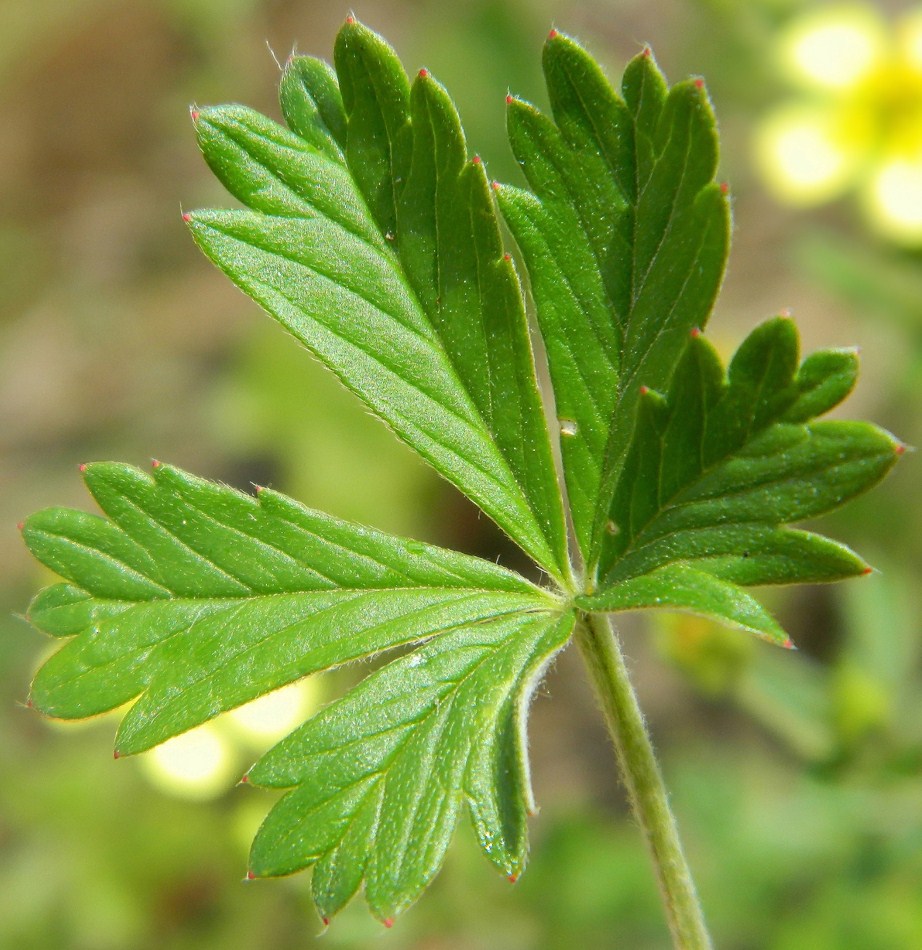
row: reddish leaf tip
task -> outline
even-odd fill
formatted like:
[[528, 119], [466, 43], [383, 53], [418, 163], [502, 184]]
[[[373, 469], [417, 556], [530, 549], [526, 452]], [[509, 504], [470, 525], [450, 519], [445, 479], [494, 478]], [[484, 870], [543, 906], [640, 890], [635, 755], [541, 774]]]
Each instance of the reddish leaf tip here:
[[788, 638], [781, 644], [783, 648], [790, 650], [795, 650], [796, 648], [793, 642], [790, 638]]
[[393, 925], [394, 921], [393, 918], [388, 917], [383, 920], [382, 923], [384, 927], [390, 929]]
[[355, 24], [355, 17], [351, 15], [349, 15], [348, 17], [347, 15], [345, 22], [347, 25], [351, 25]]
[[792, 319], [792, 312], [790, 308], [783, 308], [779, 311], [778, 316], [783, 319]]
[[249, 774], [247, 773], [242, 776], [242, 777], [240, 781], [241, 784], [244, 784], [249, 783]]
[[894, 451], [897, 456], [902, 456], [906, 451], [907, 447], [905, 443], [896, 443]]
[[117, 748], [113, 752], [113, 759], [118, 760], [121, 756], [121, 754]]
[[330, 919], [329, 918], [325, 916], [321, 918], [324, 927], [328, 927], [330, 923]]
[[498, 192], [500, 190], [501, 186], [499, 182], [498, 181], [494, 181], [493, 180], [492, 185], [493, 190]]
[[251, 870], [247, 870], [246, 876], [247, 880], [254, 880], [256, 877], [255, 873]]
[[507, 253], [503, 253], [503, 260], [507, 262], [511, 261], [511, 254]]
[[548, 40], [552, 40], [558, 37], [559, 33], [557, 30], [552, 28], [548, 34]]
[[694, 80], [694, 84], [697, 89], [702, 90], [705, 84], [703, 78], [698, 78]]
[[728, 182], [725, 181], [720, 183], [720, 189], [721, 193], [725, 196], [729, 194], [730, 187]]
[[421, 68], [418, 73], [418, 77], [422, 79], [428, 78], [430, 74], [426, 68]]
[[650, 391], [649, 387], [645, 385], [641, 385], [639, 391], [641, 396], [646, 396]]
[[652, 51], [649, 46], [645, 46], [642, 51], [642, 57], [649, 59], [652, 55]]
[[17, 524], [17, 530], [21, 533], [24, 529], [24, 521], [19, 521]]
[[478, 165], [482, 164], [482, 160], [480, 156], [478, 155], [474, 155], [472, 159], [472, 163], [475, 165]]
[[515, 873], [512, 873], [507, 876], [508, 883], [514, 884], [517, 882], [519, 875]]
[[699, 327], [695, 327], [690, 331], [690, 335], [692, 339], [697, 339], [702, 335], [702, 331]]
[[191, 222], [192, 218], [191, 214], [187, 212], [183, 212], [181, 216], [182, 220], [186, 223]]
[[31, 696], [28, 696], [24, 703], [24, 706], [29, 709], [34, 709], [34, 704], [33, 700]]
[[81, 463], [78, 467], [79, 472], [81, 473], [85, 473], [87, 469], [87, 464], [85, 463]]
[[163, 464], [157, 459], [152, 459], [151, 464], [153, 469], [158, 469]]
[[867, 566], [862, 572], [862, 576], [867, 576], [873, 573], [874, 573], [874, 569], [870, 566]]
[[514, 96], [510, 94], [506, 94], [505, 100], [507, 104], [511, 104], [514, 100]]

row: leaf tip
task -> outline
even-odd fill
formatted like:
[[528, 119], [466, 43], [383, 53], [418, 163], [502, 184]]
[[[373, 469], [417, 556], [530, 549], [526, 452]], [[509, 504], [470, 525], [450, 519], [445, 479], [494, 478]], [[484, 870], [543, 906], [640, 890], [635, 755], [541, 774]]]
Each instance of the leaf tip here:
[[909, 447], [905, 443], [897, 441], [894, 446], [894, 452], [898, 457], [904, 455]]
[[705, 84], [704, 79], [699, 77], [694, 80], [694, 85], [698, 90], [702, 90]]
[[730, 190], [730, 187], [728, 182], [725, 181], [720, 183], [719, 187], [722, 195], [727, 196]]
[[783, 648], [788, 650], [797, 651], [797, 648], [793, 642], [790, 638], [786, 638], [781, 644]]
[[786, 307], [779, 310], [778, 317], [782, 319], [792, 319], [792, 312], [791, 308]]
[[691, 339], [697, 339], [701, 337], [702, 333], [701, 328], [696, 326], [691, 329], [690, 334]]
[[82, 474], [86, 472], [87, 470], [87, 463], [80, 463], [78, 467], [78, 471]]
[[472, 164], [477, 165], [478, 165], [482, 164], [482, 160], [480, 156], [478, 155], [474, 155], [472, 159]]
[[251, 870], [247, 870], [246, 875], [246, 880], [251, 881], [255, 879], [256, 877], [256, 873]]
[[507, 262], [511, 261], [512, 258], [510, 253], [507, 252], [503, 254], [503, 260]]
[[423, 79], [429, 78], [430, 74], [429, 70], [425, 68], [421, 68], [418, 72], [418, 78]]
[[187, 212], [183, 212], [181, 215], [182, 220], [187, 224], [191, 222], [192, 218], [191, 213]]
[[516, 873], [511, 873], [507, 875], [507, 879], [510, 884], [516, 884], [520, 876]]
[[393, 927], [394, 921], [393, 917], [389, 917], [382, 920], [382, 923], [385, 928], [389, 929]]
[[119, 750], [114, 748], [113, 753], [113, 759], [117, 761], [120, 757], [121, 759], [121, 754]]
[[641, 55], [646, 59], [650, 59], [652, 56], [652, 51], [651, 46], [647, 45], [643, 47]]
[[549, 41], [556, 39], [560, 35], [558, 29], [552, 28], [549, 32], [547, 37]]
[[238, 785], [249, 784], [250, 779], [249, 778], [249, 773], [245, 773], [241, 778]]
[[876, 573], [875, 569], [872, 566], [868, 565], [861, 572], [861, 576], [867, 576]]
[[195, 106], [190, 106], [189, 113], [193, 124], [197, 123], [200, 116], [200, 112]]
[[154, 470], [158, 469], [162, 466], [162, 462], [157, 459], [151, 459], [151, 466]]
[[320, 918], [324, 927], [325, 928], [329, 927], [330, 922], [330, 918], [324, 916]]
[[21, 533], [24, 529], [25, 525], [25, 521], [19, 521], [17, 524], [17, 530]]
[[646, 385], [641, 385], [639, 389], [640, 396], [645, 396], [649, 394], [650, 390]]
[[494, 180], [491, 184], [494, 191], [499, 192], [501, 188], [501, 184], [497, 181]]
[[345, 22], [346, 25], [353, 25], [357, 22], [354, 16], [350, 14], [346, 17]]
[[515, 97], [511, 94], [507, 94], [505, 98], [505, 101], [507, 105], [511, 104], [515, 101]]

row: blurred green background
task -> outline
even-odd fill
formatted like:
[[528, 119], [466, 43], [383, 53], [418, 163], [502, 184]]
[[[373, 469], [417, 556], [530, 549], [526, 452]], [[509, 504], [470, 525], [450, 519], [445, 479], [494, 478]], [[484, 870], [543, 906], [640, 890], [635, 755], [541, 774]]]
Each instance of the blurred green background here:
[[[293, 49], [327, 57], [347, 7], [303, 0], [0, 0], [0, 714], [0, 948], [23, 950], [131, 950], [135, 948], [292, 948], [312, 946], [320, 930], [305, 876], [243, 885], [247, 841], [271, 797], [233, 783], [257, 755], [259, 741], [218, 725], [225, 771], [206, 795], [142, 760], [112, 761], [113, 719], [66, 727], [49, 724], [22, 706], [30, 676], [49, 646], [20, 618], [34, 589], [49, 579], [26, 555], [15, 526], [26, 514], [49, 504], [87, 505], [76, 466], [100, 458], [145, 464], [152, 456], [233, 485], [268, 484], [338, 515], [522, 566], [494, 528], [395, 441], [198, 253], [181, 224], [180, 209], [226, 201], [196, 151], [189, 104], [241, 101], [276, 116], [277, 63]], [[824, 521], [827, 532], [857, 547], [881, 572], [847, 585], [765, 593], [801, 649], [790, 655], [690, 618], [623, 619], [623, 636], [719, 948], [900, 950], [922, 946], [922, 675], [919, 634], [922, 526], [917, 463], [909, 456], [882, 488]], [[922, 93], [899, 77], [922, 74], [911, 61], [858, 89], [874, 130], [864, 128], [834, 187], [779, 189], [766, 163], [768, 118], [790, 100], [833, 115], [835, 95], [805, 86], [783, 51], [804, 15], [843, 13], [830, 5], [784, 0], [475, 0], [352, 2], [354, 13], [390, 39], [411, 71], [426, 65], [455, 95], [472, 145], [497, 179], [517, 178], [502, 130], [507, 89], [543, 105], [539, 48], [551, 24], [581, 38], [616, 78], [627, 59], [649, 42], [670, 79], [704, 74], [718, 113], [735, 216], [735, 248], [710, 335], [727, 351], [757, 322], [789, 306], [802, 329], [805, 348], [859, 344], [866, 371], [847, 413], [874, 419], [913, 445], [922, 442], [922, 253], [913, 203], [912, 155], [899, 166], [908, 184], [889, 227], [881, 170], [891, 172], [895, 122], [922, 135]], [[541, 815], [534, 821], [531, 866], [515, 888], [491, 871], [464, 825], [431, 892], [387, 933], [355, 901], [322, 939], [327, 950], [376, 946], [440, 950], [668, 947], [650, 870], [577, 658], [568, 652], [551, 672], [532, 711], [531, 757]], [[886, 32], [911, 5], [881, 3], [859, 9]], [[315, 683], [306, 703], [349, 685], [351, 670]]]

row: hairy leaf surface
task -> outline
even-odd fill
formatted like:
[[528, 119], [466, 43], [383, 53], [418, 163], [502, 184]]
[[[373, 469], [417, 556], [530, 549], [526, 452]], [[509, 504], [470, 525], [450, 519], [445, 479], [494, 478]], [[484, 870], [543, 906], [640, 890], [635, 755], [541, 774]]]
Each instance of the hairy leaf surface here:
[[30, 609], [31, 622], [49, 634], [74, 638], [45, 663], [32, 685], [32, 703], [43, 712], [61, 718], [81, 718], [112, 709], [138, 697], [120, 725], [116, 746], [118, 753], [137, 753], [227, 710], [310, 673], [406, 643], [417, 642], [451, 628], [517, 612], [548, 609], [548, 597], [518, 576], [491, 564], [428, 545], [398, 539], [317, 513], [267, 489], [256, 498], [161, 465], [150, 475], [125, 465], [98, 464], [85, 467], [86, 484], [108, 519], [68, 509], [48, 509], [27, 519], [23, 535], [34, 555], [68, 581], [39, 592]]
[[535, 372], [521, 290], [508, 255], [504, 255], [495, 212], [482, 162], [470, 159], [456, 110], [443, 88], [423, 69], [411, 84], [392, 50], [368, 29], [351, 22], [342, 29], [336, 43], [336, 75], [313, 59], [298, 57], [288, 63], [282, 85], [282, 106], [291, 131], [241, 106], [197, 111], [196, 126], [203, 154], [226, 188], [250, 210], [197, 212], [186, 216], [196, 240], [209, 257], [323, 361], [407, 442], [482, 508], [545, 569], [561, 579], [568, 575], [565, 522]]
[[619, 96], [590, 55], [571, 39], [553, 30], [545, 46], [543, 64], [554, 121], [523, 101], [511, 99], [508, 112], [510, 142], [532, 190], [503, 186], [499, 192], [502, 211], [525, 257], [552, 378], [571, 513], [579, 545], [591, 573], [597, 563], [613, 485], [631, 432], [641, 383], [657, 389], [666, 386], [689, 331], [706, 323], [722, 278], [729, 240], [729, 205], [714, 179], [718, 162], [715, 119], [700, 81], [687, 80], [668, 88], [648, 49], [633, 60], [625, 71]]
[[[780, 317], [762, 324], [741, 345], [725, 373], [716, 352], [697, 330], [690, 337], [666, 397], [648, 388], [641, 394], [635, 430], [614, 499], [607, 538], [607, 561], [612, 564], [598, 592], [579, 601], [584, 608], [609, 610], [630, 600], [634, 606], [661, 606], [656, 600], [710, 615], [783, 641], [781, 629], [741, 621], [742, 613], [752, 611], [752, 597], [737, 589], [735, 606], [726, 598], [734, 586], [829, 581], [865, 573], [869, 567], [843, 544], [785, 525], [821, 514], [840, 505], [880, 480], [897, 460], [901, 446], [887, 433], [869, 423], [813, 420], [834, 406], [849, 392], [857, 374], [857, 359], [853, 351], [826, 351], [815, 354], [798, 366], [798, 336], [792, 320]], [[702, 572], [722, 581], [702, 583]], [[711, 591], [716, 593], [709, 609], [705, 603]]]
[[816, 420], [849, 394], [858, 373], [854, 351], [824, 350], [800, 362], [796, 330], [787, 319], [770, 320], [747, 337], [726, 369], [702, 333], [722, 278], [728, 245], [729, 203], [717, 182], [716, 122], [700, 79], [668, 86], [647, 49], [629, 64], [617, 92], [585, 50], [554, 29], [543, 50], [551, 116], [510, 95], [507, 130], [529, 187], [496, 186], [500, 206], [525, 260], [552, 384], [575, 550], [569, 551], [565, 507], [539, 391], [521, 288], [502, 241], [484, 166], [468, 151], [455, 106], [426, 69], [410, 81], [387, 43], [349, 17], [335, 42], [335, 68], [310, 57], [292, 57], [284, 68], [279, 96], [287, 128], [237, 104], [192, 112], [204, 159], [243, 208], [183, 215], [202, 250], [240, 287], [313, 352], [399, 436], [486, 512], [550, 576], [547, 590], [491, 563], [337, 520], [266, 489], [254, 497], [159, 464], [149, 473], [113, 462], [84, 466], [85, 480], [104, 517], [56, 507], [29, 517], [22, 532], [36, 558], [64, 579], [35, 596], [28, 617], [40, 630], [66, 640], [35, 676], [30, 701], [49, 716], [80, 718], [131, 703], [116, 737], [117, 753], [136, 753], [302, 676], [391, 650], [388, 662], [269, 751], [248, 773], [250, 783], [287, 790], [260, 828], [249, 861], [252, 876], [276, 876], [311, 867], [314, 899], [328, 919], [362, 886], [372, 910], [385, 924], [414, 901], [439, 870], [461, 812], [467, 809], [482, 848], [497, 868], [513, 878], [524, 868], [532, 800], [524, 734], [527, 706], [544, 671], [588, 613], [655, 608], [692, 611], [790, 647], [783, 629], [746, 588], [753, 585], [837, 580], [868, 571], [864, 561], [841, 544], [792, 525], [841, 505], [882, 478], [904, 448], [887, 433], [867, 423]]
[[380, 919], [390, 919], [416, 899], [441, 866], [461, 809], [467, 806], [484, 853], [505, 875], [517, 876], [525, 865], [527, 845], [526, 813], [534, 810], [526, 760], [525, 721], [527, 702], [548, 662], [570, 637], [574, 614], [511, 615], [452, 630], [387, 665], [319, 714], [265, 755], [248, 775], [250, 783], [292, 789], [274, 808], [257, 834], [251, 856], [251, 872], [257, 876], [287, 874], [313, 864], [313, 895], [322, 917], [329, 918], [344, 905], [364, 880], [368, 904]]

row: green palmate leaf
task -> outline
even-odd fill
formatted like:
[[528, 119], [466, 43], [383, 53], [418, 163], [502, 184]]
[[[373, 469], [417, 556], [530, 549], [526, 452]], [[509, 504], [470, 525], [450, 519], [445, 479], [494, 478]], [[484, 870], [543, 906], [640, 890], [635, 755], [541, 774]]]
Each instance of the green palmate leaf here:
[[812, 420], [838, 403], [849, 392], [858, 372], [854, 351], [828, 351], [815, 354], [798, 366], [798, 338], [793, 322], [781, 316], [760, 326], [742, 343], [725, 374], [716, 352], [698, 331], [692, 332], [666, 397], [645, 389], [640, 399], [636, 425], [611, 510], [606, 559], [612, 565], [597, 592], [578, 601], [584, 608], [606, 610], [668, 605], [704, 613], [781, 641], [787, 638], [766, 614], [754, 621], [755, 601], [735, 586], [836, 580], [868, 572], [868, 566], [844, 545], [785, 524], [822, 514], [866, 490], [885, 475], [903, 449], [888, 433], [868, 423]]
[[544, 68], [554, 121], [526, 103], [510, 98], [508, 121], [511, 144], [532, 190], [503, 186], [499, 191], [501, 209], [524, 255], [547, 353], [560, 427], [562, 453], [572, 516], [579, 545], [592, 575], [599, 555], [613, 487], [633, 425], [640, 386], [665, 387], [692, 327], [704, 327], [720, 284], [728, 248], [729, 216], [727, 200], [714, 180], [717, 164], [716, 125], [702, 82], [689, 80], [668, 88], [648, 49], [633, 60], [625, 72], [619, 96], [592, 58], [571, 39], [553, 30], [544, 48]]
[[456, 110], [442, 87], [423, 69], [411, 85], [393, 51], [376, 35], [352, 21], [341, 30], [336, 45], [336, 74], [315, 59], [295, 58], [287, 65], [280, 98], [290, 131], [241, 106], [223, 107], [194, 113], [204, 157], [224, 184], [250, 210], [196, 212], [186, 217], [199, 245], [234, 281], [301, 340], [406, 441], [471, 498], [554, 577], [569, 577], [564, 516], [533, 363], [521, 291], [509, 255], [504, 255], [488, 182], [478, 157], [470, 161]]
[[865, 422], [815, 421], [849, 394], [858, 373], [853, 351], [825, 350], [799, 362], [797, 333], [789, 319], [772, 319], [749, 335], [726, 369], [702, 334], [722, 277], [728, 243], [728, 202], [714, 179], [718, 156], [714, 117], [700, 80], [668, 87], [647, 50], [630, 62], [617, 93], [592, 59], [572, 40], [552, 30], [543, 58], [553, 118], [509, 96], [508, 132], [530, 188], [496, 186], [503, 213], [524, 256], [550, 368], [572, 524], [585, 571], [580, 587], [571, 571], [563, 505], [540, 399], [521, 290], [501, 236], [482, 162], [470, 157], [454, 105], [425, 69], [411, 83], [388, 45], [350, 17], [336, 40], [335, 69], [310, 57], [291, 58], [281, 80], [281, 104], [288, 129], [240, 105], [193, 112], [201, 152], [242, 209], [184, 214], [204, 253], [318, 357], [405, 441], [492, 517], [553, 579], [547, 591], [491, 563], [345, 523], [265, 489], [253, 497], [158, 464], [152, 473], [111, 463], [84, 466], [85, 481], [105, 517], [49, 508], [26, 520], [23, 536], [36, 558], [64, 579], [36, 595], [28, 614], [35, 627], [68, 641], [38, 670], [30, 701], [49, 716], [80, 718], [132, 703], [117, 733], [117, 754], [138, 752], [309, 673], [401, 647], [402, 652], [267, 753], [247, 775], [250, 783], [288, 790], [263, 822], [250, 857], [251, 876], [274, 876], [313, 866], [313, 896], [324, 919], [338, 911], [363, 884], [370, 907], [385, 923], [415, 900], [439, 869], [461, 811], [468, 810], [482, 848], [500, 871], [515, 878], [526, 863], [526, 818], [532, 807], [525, 738], [526, 707], [545, 668], [576, 630], [619, 754], [635, 811], [651, 845], [678, 946], [709, 946], [639, 710], [606, 620], [588, 614], [656, 607], [700, 613], [787, 646], [786, 635], [746, 586], [835, 580], [870, 570], [844, 545], [790, 525], [840, 505], [881, 479], [903, 449], [889, 434]]
[[36, 676], [30, 699], [39, 710], [59, 718], [81, 718], [112, 709], [138, 697], [120, 725], [116, 752], [135, 753], [306, 674], [406, 643], [415, 643], [458, 625], [467, 627], [509, 614], [547, 610], [554, 601], [521, 578], [492, 564], [420, 543], [397, 539], [314, 512], [270, 490], [261, 490], [258, 499], [161, 465], [150, 475], [125, 465], [98, 464], [85, 467], [86, 484], [108, 519], [68, 509], [50, 509], [31, 516], [24, 525], [24, 538], [35, 556], [67, 580], [37, 594], [28, 616], [42, 631], [73, 639], [49, 659]]
[[613, 612], [655, 608], [688, 612], [720, 620], [738, 628], [776, 642], [790, 646], [790, 641], [781, 627], [757, 600], [734, 584], [729, 583], [686, 563], [671, 563], [623, 581], [594, 595], [582, 598], [582, 603], [587, 609]]
[[413, 902], [439, 869], [462, 807], [466, 804], [484, 852], [503, 873], [516, 878], [526, 860], [526, 816], [533, 808], [526, 758], [524, 724], [527, 703], [546, 665], [571, 635], [575, 615], [513, 614], [448, 632], [378, 671], [267, 753], [247, 776], [253, 784], [293, 789], [275, 806], [256, 836], [251, 856], [251, 873], [256, 876], [287, 874], [313, 864], [312, 892], [320, 913], [326, 920], [344, 905], [364, 880], [366, 897], [373, 912], [386, 922]]

